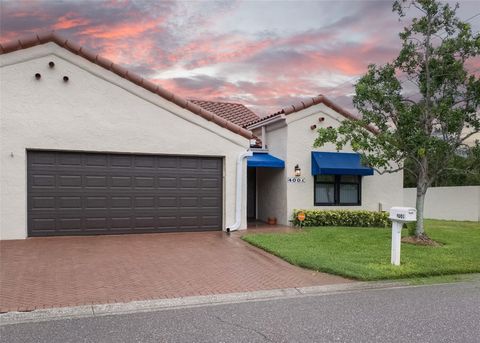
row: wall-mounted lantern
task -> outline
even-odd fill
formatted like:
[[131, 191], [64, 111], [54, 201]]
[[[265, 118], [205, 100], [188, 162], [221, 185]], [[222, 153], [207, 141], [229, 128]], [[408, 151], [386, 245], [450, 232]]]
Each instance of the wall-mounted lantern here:
[[300, 177], [301, 175], [301, 169], [298, 164], [297, 164], [294, 169], [295, 173], [296, 178], [297, 177]]

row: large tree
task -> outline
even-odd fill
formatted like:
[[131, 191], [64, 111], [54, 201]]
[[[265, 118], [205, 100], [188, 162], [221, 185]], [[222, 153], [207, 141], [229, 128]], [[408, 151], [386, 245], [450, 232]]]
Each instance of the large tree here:
[[[338, 128], [320, 128], [313, 146], [320, 147], [327, 143], [335, 143], [338, 151], [347, 145], [361, 154], [365, 163], [376, 169], [380, 173], [392, 173], [406, 168], [415, 178], [417, 193], [416, 198], [417, 220], [415, 234], [420, 239], [427, 238], [424, 229], [424, 201], [427, 190], [445, 170], [452, 167], [452, 162], [460, 153], [464, 156], [473, 156], [473, 160], [480, 161], [480, 146], [478, 140], [469, 142], [480, 129], [480, 80], [479, 76], [480, 33], [473, 33], [468, 22], [463, 22], [456, 17], [457, 5], [442, 4], [435, 0], [394, 1], [393, 9], [402, 18], [408, 19], [408, 26], [400, 33], [401, 47], [398, 57], [382, 66], [370, 65], [367, 72], [356, 84], [353, 102], [360, 115], [357, 121], [344, 120]], [[463, 173], [480, 168], [479, 164], [474, 163], [457, 172]], [[413, 11], [419, 15], [413, 19], [405, 17], [408, 11]], [[412, 162], [405, 166], [405, 159]]]

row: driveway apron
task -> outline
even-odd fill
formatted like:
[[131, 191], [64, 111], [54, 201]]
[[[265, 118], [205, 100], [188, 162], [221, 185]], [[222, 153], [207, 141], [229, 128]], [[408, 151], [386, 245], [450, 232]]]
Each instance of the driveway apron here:
[[112, 236], [66, 237], [33, 238], [22, 240], [0, 242], [0, 312], [19, 311], [30, 311], [35, 309], [154, 299], [217, 294], [342, 283], [351, 281], [340, 277], [306, 270], [292, 265], [242, 241], [238, 233], [228, 235], [223, 232], [140, 234]]

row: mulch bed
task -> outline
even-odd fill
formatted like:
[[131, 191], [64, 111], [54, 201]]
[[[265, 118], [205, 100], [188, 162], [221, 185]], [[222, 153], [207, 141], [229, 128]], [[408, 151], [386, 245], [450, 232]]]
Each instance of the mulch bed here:
[[415, 245], [426, 246], [439, 247], [444, 245], [431, 239], [427, 236], [426, 235], [422, 235], [420, 236], [414, 236], [402, 237], [401, 242]]

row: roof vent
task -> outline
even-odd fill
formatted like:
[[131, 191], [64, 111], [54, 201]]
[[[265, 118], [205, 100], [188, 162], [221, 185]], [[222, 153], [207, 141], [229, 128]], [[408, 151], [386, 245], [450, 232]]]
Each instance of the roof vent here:
[[51, 60], [48, 64], [50, 68], [53, 68], [55, 65], [56, 64], [52, 61]]
[[41, 77], [41, 74], [40, 73], [36, 73], [35, 76], [35, 77], [38, 81]]

